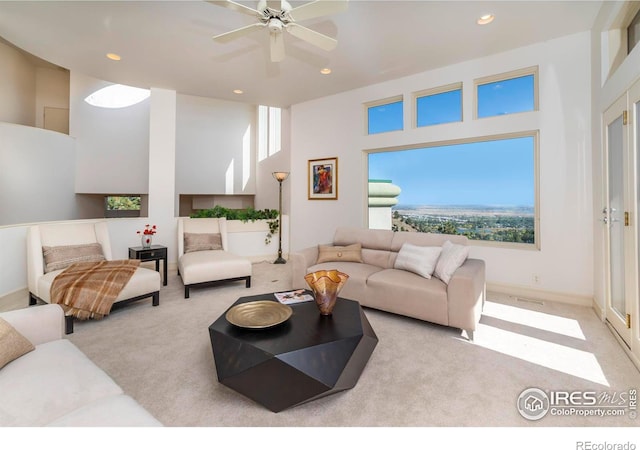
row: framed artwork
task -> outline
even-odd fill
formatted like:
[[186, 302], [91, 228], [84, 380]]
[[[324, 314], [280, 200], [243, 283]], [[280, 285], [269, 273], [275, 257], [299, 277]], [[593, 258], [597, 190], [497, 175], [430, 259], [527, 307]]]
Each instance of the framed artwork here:
[[338, 198], [338, 160], [336, 156], [333, 158], [308, 160], [308, 200], [334, 200]]

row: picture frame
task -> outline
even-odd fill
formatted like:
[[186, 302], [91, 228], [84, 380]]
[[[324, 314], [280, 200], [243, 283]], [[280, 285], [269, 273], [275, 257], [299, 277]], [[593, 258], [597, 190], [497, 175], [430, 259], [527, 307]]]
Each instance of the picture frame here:
[[331, 157], [333, 158], [315, 159], [308, 161], [308, 200], [336, 200], [338, 197], [338, 157]]

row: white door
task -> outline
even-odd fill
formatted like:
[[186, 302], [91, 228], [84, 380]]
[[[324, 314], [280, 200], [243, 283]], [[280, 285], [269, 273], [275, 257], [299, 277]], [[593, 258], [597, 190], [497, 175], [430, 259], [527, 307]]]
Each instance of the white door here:
[[635, 253], [633, 246], [636, 237], [631, 233], [630, 218], [630, 203], [633, 192], [631, 182], [634, 171], [631, 164], [633, 160], [628, 143], [628, 132], [627, 95], [625, 94], [610, 107], [604, 114], [605, 135], [604, 188], [605, 195], [602, 213], [605, 246], [606, 276], [606, 319], [630, 348], [631, 332], [629, 325], [629, 308], [635, 296], [636, 287], [632, 281], [638, 278], [632, 271], [635, 264], [631, 258]]
[[635, 159], [633, 183], [633, 205], [634, 211], [632, 215], [632, 223], [635, 241], [633, 260], [635, 264], [633, 272], [635, 276], [635, 282], [633, 287], [635, 292], [635, 299], [627, 306], [627, 310], [631, 318], [631, 350], [633, 355], [632, 359], [640, 368], [640, 246], [640, 224], [638, 219], [640, 211], [640, 79], [632, 87], [629, 92], [629, 134], [631, 153]]

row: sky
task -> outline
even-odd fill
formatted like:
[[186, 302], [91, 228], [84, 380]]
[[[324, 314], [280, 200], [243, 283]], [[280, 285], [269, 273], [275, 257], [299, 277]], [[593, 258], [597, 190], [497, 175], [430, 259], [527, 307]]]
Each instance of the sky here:
[[400, 205], [479, 205], [502, 206], [534, 206], [534, 138], [529, 136], [519, 138], [399, 151], [369, 154], [369, 179], [385, 179], [400, 187], [402, 191], [398, 198]]
[[[465, 205], [520, 206], [533, 207], [535, 198], [534, 162], [534, 136], [526, 136], [516, 138], [369, 154], [369, 179], [385, 179], [400, 187], [402, 191], [398, 198], [400, 205]], [[534, 110], [534, 75], [478, 86], [479, 105], [478, 116], [485, 117]], [[461, 120], [461, 99], [458, 91], [438, 95], [418, 102], [418, 125], [428, 125]], [[383, 105], [369, 111], [369, 134], [385, 131], [403, 129], [402, 102], [389, 105]]]

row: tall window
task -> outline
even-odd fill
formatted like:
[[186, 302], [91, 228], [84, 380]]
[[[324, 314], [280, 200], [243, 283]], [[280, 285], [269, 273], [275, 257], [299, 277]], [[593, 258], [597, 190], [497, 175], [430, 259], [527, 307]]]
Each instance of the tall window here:
[[401, 96], [366, 104], [367, 116], [367, 134], [375, 134], [384, 132], [402, 130], [403, 128], [403, 100]]
[[415, 94], [415, 108], [416, 126], [419, 127], [462, 121], [462, 83], [456, 83], [451, 85], [419, 92]]
[[273, 155], [281, 150], [281, 109], [278, 108], [259, 105], [258, 110], [258, 154], [259, 162]]
[[393, 230], [431, 232], [464, 235], [473, 240], [529, 244], [536, 244], [536, 204], [537, 130], [508, 136], [494, 136], [436, 146], [423, 145], [401, 150], [369, 152], [368, 157], [368, 179], [388, 179], [401, 189], [397, 204], [392, 208]]
[[537, 97], [537, 67], [475, 80], [476, 90], [476, 117], [480, 118], [538, 110]]

